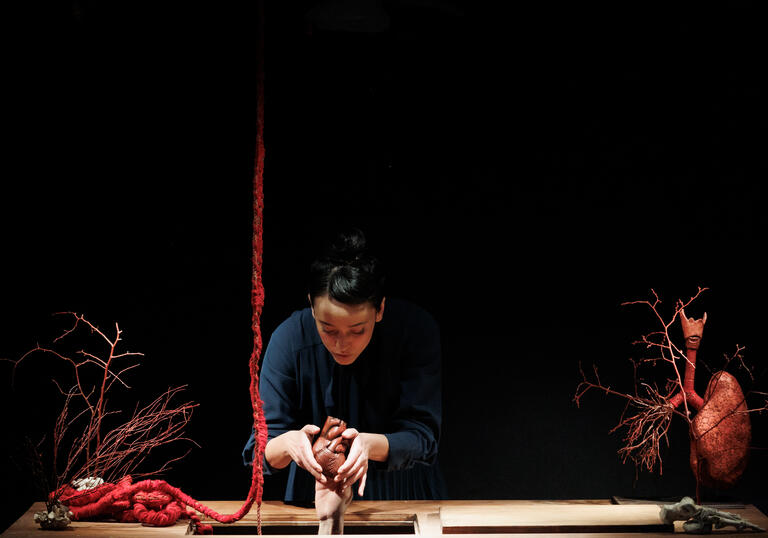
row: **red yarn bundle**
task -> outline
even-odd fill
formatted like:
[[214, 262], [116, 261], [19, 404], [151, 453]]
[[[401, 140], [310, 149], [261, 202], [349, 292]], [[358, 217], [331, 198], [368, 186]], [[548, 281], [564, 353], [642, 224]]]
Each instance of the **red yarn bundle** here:
[[130, 476], [126, 476], [116, 484], [106, 483], [92, 489], [81, 491], [76, 490], [69, 485], [58, 491], [61, 502], [68, 506], [74, 520], [105, 518], [112, 518], [122, 522], [139, 522], [146, 525], [157, 526], [167, 526], [175, 524], [179, 518], [189, 518], [194, 522], [197, 534], [212, 534], [212, 527], [201, 523], [199, 517], [193, 510], [189, 510], [181, 499], [193, 500], [163, 480], [146, 480], [133, 484]]

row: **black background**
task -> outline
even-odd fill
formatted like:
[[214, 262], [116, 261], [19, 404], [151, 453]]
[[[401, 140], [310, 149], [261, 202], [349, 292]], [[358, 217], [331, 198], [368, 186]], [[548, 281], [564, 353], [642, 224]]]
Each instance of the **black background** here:
[[[649, 310], [620, 303], [660, 293], [663, 313], [670, 316], [675, 301], [707, 288], [688, 314], [710, 316], [699, 358], [713, 369], [740, 344], [757, 377], [754, 389], [766, 391], [766, 346], [762, 336], [764, 306], [766, 80], [762, 20], [750, 2], [712, 8], [667, 5], [502, 7], [479, 3], [405, 0], [381, 3], [387, 18], [376, 17], [375, 2], [354, 3], [369, 31], [344, 31], [353, 9], [343, 3], [273, 2], [265, 10], [265, 86], [264, 335], [305, 302], [303, 271], [322, 240], [341, 226], [358, 225], [388, 264], [391, 294], [409, 298], [432, 312], [441, 325], [444, 351], [444, 430], [440, 457], [452, 499], [544, 499], [625, 496], [677, 497], [694, 494], [685, 427], [676, 422], [664, 451], [663, 474], [640, 472], [617, 456], [621, 434], [608, 435], [623, 409], [623, 401], [593, 392], [575, 407], [580, 364], [598, 364], [604, 382], [631, 389], [631, 358], [642, 353], [632, 342], [658, 327]], [[8, 153], [0, 197], [2, 292], [0, 356], [13, 360], [66, 325], [51, 313], [75, 310], [108, 331], [119, 321], [127, 350], [144, 352], [143, 366], [132, 373], [130, 397], [114, 395], [116, 406], [153, 397], [172, 385], [187, 384], [187, 397], [199, 403], [187, 432], [199, 444], [163, 478], [198, 499], [245, 499], [251, 475], [239, 457], [252, 422], [249, 398], [251, 197], [256, 126], [257, 3], [79, 1], [14, 13], [6, 66]], [[9, 435], [3, 469], [7, 525], [38, 496], [18, 460], [18, 440], [24, 432], [43, 433], [57, 410], [50, 377], [62, 373], [41, 357], [20, 369], [15, 388], [2, 388]], [[753, 416], [753, 457], [743, 481], [732, 492], [707, 492], [710, 498], [733, 497], [765, 507], [766, 414]], [[281, 483], [269, 480], [264, 498], [280, 499]], [[702, 367], [696, 386], [703, 390], [710, 372]]]

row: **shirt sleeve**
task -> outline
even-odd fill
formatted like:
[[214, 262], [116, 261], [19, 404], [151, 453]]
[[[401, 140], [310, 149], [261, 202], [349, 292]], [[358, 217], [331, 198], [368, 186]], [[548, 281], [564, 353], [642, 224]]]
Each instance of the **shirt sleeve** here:
[[385, 433], [389, 443], [389, 456], [385, 466], [387, 470], [408, 469], [417, 463], [431, 465], [436, 461], [441, 427], [442, 407], [442, 381], [440, 336], [437, 323], [425, 313], [425, 319], [409, 327], [409, 341], [406, 346], [399, 386], [399, 405], [393, 420], [392, 433]]
[[[294, 403], [298, 401], [298, 394], [296, 370], [296, 354], [293, 350], [291, 334], [291, 322], [286, 322], [277, 328], [271, 337], [265, 353], [260, 373], [259, 388], [265, 418], [268, 429], [268, 441], [288, 431], [298, 428], [298, 420]], [[245, 446], [243, 453], [244, 464], [249, 465], [253, 464], [255, 446], [255, 429], [252, 428], [251, 436]], [[269, 466], [265, 458], [263, 462], [264, 474], [273, 474], [276, 470]]]

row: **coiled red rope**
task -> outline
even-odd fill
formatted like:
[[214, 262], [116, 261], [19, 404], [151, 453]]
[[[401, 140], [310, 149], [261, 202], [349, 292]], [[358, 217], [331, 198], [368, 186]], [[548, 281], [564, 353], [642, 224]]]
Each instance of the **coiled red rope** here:
[[264, 289], [262, 279], [263, 241], [263, 178], [265, 151], [263, 138], [264, 124], [264, 48], [264, 13], [263, 0], [258, 5], [257, 81], [256, 153], [253, 186], [252, 287], [251, 293], [253, 346], [249, 362], [250, 376], [250, 393], [256, 430], [256, 443], [251, 484], [247, 498], [239, 510], [232, 514], [220, 514], [162, 480], [144, 480], [133, 484], [131, 476], [126, 476], [115, 484], [107, 483], [89, 490], [79, 491], [68, 485], [50, 495], [59, 497], [62, 502], [70, 508], [74, 521], [100, 517], [113, 517], [119, 521], [128, 522], [134, 521], [149, 525], [164, 526], [173, 525], [180, 518], [189, 518], [194, 522], [197, 534], [212, 534], [212, 527], [201, 523], [196, 511], [216, 521], [223, 523], [233, 523], [248, 514], [255, 502], [257, 506], [258, 533], [261, 534], [261, 508], [263, 488], [263, 475], [262, 462], [267, 439], [267, 428], [258, 388], [259, 378], [258, 362], [262, 352], [262, 340], [260, 319], [264, 303]]

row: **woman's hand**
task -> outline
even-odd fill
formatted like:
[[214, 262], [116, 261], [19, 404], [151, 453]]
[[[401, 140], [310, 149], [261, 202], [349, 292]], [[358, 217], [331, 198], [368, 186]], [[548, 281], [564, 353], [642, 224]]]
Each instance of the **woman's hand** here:
[[315, 486], [316, 491], [315, 496], [315, 507], [319, 522], [319, 530], [318, 534], [324, 535], [331, 534], [343, 534], [344, 519], [344, 515], [348, 507], [352, 500], [352, 489], [348, 487], [344, 487], [339, 484], [328, 481], [324, 483], [316, 481]]
[[315, 458], [312, 451], [312, 438], [321, 431], [317, 425], [308, 424], [299, 430], [291, 430], [271, 440], [266, 447], [266, 459], [274, 468], [283, 468], [293, 461], [300, 467], [311, 473], [316, 481], [323, 483], [329, 481], [322, 471], [322, 468]]
[[345, 438], [350, 444], [350, 449], [345, 462], [337, 471], [334, 481], [341, 484], [341, 487], [352, 490], [347, 486], [351, 486], [359, 481], [358, 494], [362, 497], [364, 490], [367, 476], [368, 464], [372, 448], [371, 439], [368, 434], [362, 433], [353, 428], [347, 428], [342, 434], [342, 438]]

